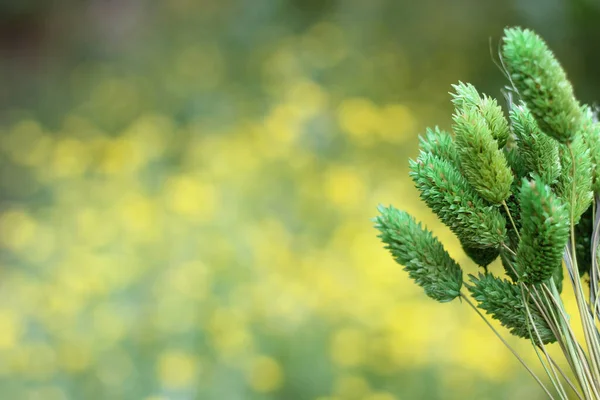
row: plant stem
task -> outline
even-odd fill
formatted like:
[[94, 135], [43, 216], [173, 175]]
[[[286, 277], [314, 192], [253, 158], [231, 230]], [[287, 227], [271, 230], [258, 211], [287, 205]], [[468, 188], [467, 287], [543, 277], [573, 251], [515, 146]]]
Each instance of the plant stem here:
[[525, 362], [500, 334], [491, 324], [488, 320], [470, 300], [462, 291], [460, 295], [467, 303], [483, 320], [488, 326], [507, 348], [518, 360], [536, 381], [541, 387], [549, 397], [550, 399], [554, 400], [554, 396], [553, 396], [535, 373], [530, 368]]
[[512, 226], [515, 231], [516, 235], [520, 242], [521, 239], [520, 234], [517, 228], [513, 218], [507, 204], [505, 200], [502, 203], [503, 206], [510, 220]]

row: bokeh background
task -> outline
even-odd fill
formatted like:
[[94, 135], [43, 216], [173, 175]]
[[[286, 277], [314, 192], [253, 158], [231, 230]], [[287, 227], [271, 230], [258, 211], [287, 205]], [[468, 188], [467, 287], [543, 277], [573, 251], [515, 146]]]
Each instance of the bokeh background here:
[[[6, 399], [55, 400], [78, 399], [295, 399], [344, 400], [457, 399], [543, 399], [541, 390], [465, 303], [438, 304], [430, 301], [381, 247], [372, 224], [378, 203], [393, 204], [414, 214], [438, 235], [468, 274], [477, 271], [452, 236], [421, 203], [407, 175], [407, 159], [417, 155], [418, 135], [428, 126], [450, 127], [449, 86], [459, 80], [472, 82], [484, 92], [500, 98], [505, 81], [494, 61], [504, 26], [529, 26], [545, 37], [566, 67], [582, 101], [600, 100], [600, 6], [596, 0], [507, 1], [279, 0], [91, 0], [81, 1], [3, 0], [0, 4], [0, 397]], [[516, 339], [510, 341], [535, 365], [528, 342]]]

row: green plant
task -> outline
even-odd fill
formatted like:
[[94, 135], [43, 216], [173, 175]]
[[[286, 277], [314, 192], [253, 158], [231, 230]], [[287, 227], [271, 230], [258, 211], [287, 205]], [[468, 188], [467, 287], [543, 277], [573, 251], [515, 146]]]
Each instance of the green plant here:
[[[376, 223], [381, 239], [395, 258], [429, 297], [441, 302], [461, 298], [477, 312], [522, 363], [551, 398], [567, 399], [570, 391], [581, 399], [600, 399], [600, 334], [597, 328], [600, 299], [598, 288], [600, 274], [597, 253], [600, 236], [600, 166], [600, 126], [592, 109], [577, 100], [564, 71], [544, 41], [531, 30], [516, 28], [505, 29], [501, 50], [501, 63], [510, 83], [508, 119], [495, 99], [479, 93], [473, 85], [460, 82], [453, 87], [452, 99], [455, 109], [451, 134], [439, 128], [429, 129], [420, 140], [420, 155], [410, 162], [410, 174], [424, 202], [458, 237], [466, 254], [486, 271], [464, 281], [461, 267], [451, 258], [437, 239], [406, 213], [391, 207], [380, 207]], [[553, 386], [548, 388], [493, 327], [479, 309], [496, 319], [514, 335], [530, 340]], [[584, 338], [577, 338], [561, 297], [563, 282], [563, 261], [576, 300]], [[571, 370], [571, 375], [562, 370], [549, 354], [546, 346], [551, 343], [558, 343]], [[493, 275], [486, 267], [499, 256], [509, 280]], [[587, 273], [589, 280], [589, 296], [584, 293], [582, 278]], [[471, 302], [465, 290], [470, 292], [476, 303]]]

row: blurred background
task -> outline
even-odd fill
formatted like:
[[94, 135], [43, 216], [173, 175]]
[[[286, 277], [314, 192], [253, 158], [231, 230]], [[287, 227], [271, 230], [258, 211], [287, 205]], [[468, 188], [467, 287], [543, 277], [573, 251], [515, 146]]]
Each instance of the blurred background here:
[[[472, 82], [484, 92], [499, 98], [506, 82], [494, 61], [504, 26], [521, 25], [535, 29], [549, 42], [570, 75], [580, 99], [589, 103], [600, 99], [600, 4], [595, 0], [508, 1], [278, 0], [55, 0], [1, 0], [0, 5], [0, 397], [8, 399], [56, 400], [77, 399], [308, 399], [313, 400], [488, 399], [543, 399], [541, 390], [465, 303], [438, 304], [429, 300], [382, 248], [372, 224], [377, 204], [393, 204], [414, 214], [433, 230], [469, 274], [477, 271], [448, 230], [423, 206], [407, 174], [408, 158], [417, 155], [418, 135], [428, 126], [450, 127], [449, 86], [459, 80]], [[525, 340], [510, 340], [535, 365], [535, 357]]]

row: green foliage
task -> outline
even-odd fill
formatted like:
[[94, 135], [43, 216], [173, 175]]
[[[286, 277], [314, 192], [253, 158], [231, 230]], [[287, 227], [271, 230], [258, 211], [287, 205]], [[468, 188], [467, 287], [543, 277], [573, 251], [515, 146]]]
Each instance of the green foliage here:
[[[459, 166], [460, 162], [456, 146], [451, 135], [445, 131], [436, 126], [434, 129], [427, 128], [425, 137], [419, 136], [420, 148], [424, 153], [429, 153], [442, 160], [445, 160], [455, 166]], [[485, 248], [475, 247], [461, 243], [463, 249], [467, 255], [479, 266], [486, 267], [498, 257], [500, 251], [496, 248]]]
[[459, 164], [459, 158], [456, 146], [451, 135], [445, 131], [436, 126], [434, 129], [427, 128], [425, 137], [419, 135], [420, 148], [423, 152], [431, 154], [443, 160], [450, 161], [453, 165], [458, 166]]
[[592, 172], [592, 189], [594, 193], [600, 193], [600, 179], [598, 171], [598, 166], [600, 163], [600, 124], [595, 119], [595, 115], [589, 106], [584, 106], [582, 109], [583, 116], [582, 123], [581, 136], [583, 141], [590, 152], [590, 156]]
[[[569, 207], [573, 204], [574, 222], [577, 224], [582, 214], [587, 210], [593, 199], [592, 182], [593, 177], [590, 151], [583, 139], [581, 134], [574, 139], [570, 146], [562, 145], [559, 148], [562, 172], [555, 186], [555, 191]], [[575, 160], [575, 164], [573, 168], [573, 156]]]
[[569, 236], [569, 219], [568, 210], [564, 204], [539, 177], [535, 176], [531, 181], [524, 180], [521, 189], [520, 199], [522, 228], [521, 229], [521, 238], [517, 252], [517, 269], [522, 281], [529, 284], [542, 283], [553, 275], [556, 269], [561, 267], [562, 255]]
[[[513, 174], [513, 179], [512, 188], [514, 189], [515, 185], [518, 186], [522, 178], [527, 176], [528, 172], [525, 165], [520, 149], [516, 145], [516, 141], [514, 147], [504, 147], [504, 155], [511, 170]], [[514, 195], [514, 192], [511, 188], [511, 191]]]
[[536, 341], [538, 341], [527, 314], [527, 308], [528, 307], [543, 344], [555, 342], [556, 338], [542, 316], [537, 310], [532, 300], [529, 299], [526, 307], [524, 300], [524, 295], [521, 288], [517, 285], [506, 280], [500, 279], [490, 274], [480, 274], [476, 277], [471, 275], [470, 279], [473, 285], [467, 285], [467, 287], [479, 304], [479, 306], [504, 326], [508, 328], [513, 335], [524, 338], [534, 337]]
[[540, 131], [533, 116], [527, 108], [525, 104], [520, 104], [512, 108], [509, 114], [513, 131], [517, 140], [518, 150], [524, 171], [528, 174], [537, 174], [546, 184], [554, 184], [560, 175], [561, 169], [558, 146], [557, 142]]
[[424, 289], [426, 294], [435, 300], [442, 302], [448, 302], [459, 296], [462, 285], [462, 271], [460, 267], [449, 255], [438, 240], [433, 236], [431, 232], [423, 228], [407, 213], [391, 207], [379, 207], [380, 214], [376, 219], [376, 227], [380, 232], [379, 236], [396, 261], [401, 264], [415, 282]]
[[457, 111], [453, 117], [454, 123], [455, 138], [461, 164], [461, 168], [470, 185], [486, 200], [495, 204], [500, 204], [510, 196], [510, 187], [514, 177], [508, 166], [502, 151], [498, 147], [498, 142], [494, 139], [484, 118], [473, 108], [457, 109]]
[[510, 133], [508, 123], [503, 113], [502, 109], [498, 104], [496, 100], [484, 94], [480, 95], [474, 86], [468, 83], [459, 82], [458, 84], [451, 86], [455, 89], [455, 93], [451, 93], [453, 97], [453, 102], [457, 109], [464, 109], [475, 108], [484, 119], [494, 139], [496, 139], [500, 148], [506, 145]]
[[562, 143], [570, 143], [574, 138], [580, 127], [582, 115], [578, 101], [574, 97], [573, 88], [561, 66], [543, 40], [531, 30], [518, 28], [507, 28], [505, 32], [502, 49], [503, 62], [507, 69], [513, 84], [526, 104], [543, 132]]
[[[560, 340], [562, 349], [577, 345], [570, 334], [570, 328], [559, 321], [570, 323], [558, 309], [563, 309], [561, 295], [564, 277], [563, 256], [569, 269], [577, 263], [580, 275], [596, 267], [590, 259], [593, 224], [592, 195], [600, 191], [600, 125], [591, 109], [578, 103], [564, 72], [544, 42], [529, 30], [506, 29], [502, 52], [511, 81], [522, 99], [515, 104], [509, 101], [509, 124], [496, 100], [479, 93], [473, 85], [460, 82], [453, 86], [452, 101], [455, 107], [453, 118], [454, 136], [437, 127], [427, 130], [425, 136], [420, 138], [420, 153], [416, 161], [410, 160], [410, 175], [420, 192], [420, 197], [457, 236], [466, 255], [485, 269], [485, 273], [470, 277], [472, 283], [466, 285], [480, 307], [517, 336], [530, 339], [538, 346]], [[440, 301], [448, 301], [459, 295], [460, 283], [456, 282], [460, 269], [431, 234], [407, 214], [391, 208], [381, 208], [377, 224], [382, 239], [395, 258], [430, 296]], [[572, 285], [584, 318], [588, 318], [585, 295], [579, 281], [575, 280]], [[499, 255], [509, 281], [496, 277], [486, 269]], [[571, 232], [575, 230], [575, 251], [578, 261], [565, 251]], [[595, 323], [583, 319], [587, 338], [597, 334]], [[596, 297], [590, 284], [590, 303]], [[575, 366], [575, 372], [582, 371], [582, 366]]]
[[462, 245], [463, 250], [470, 259], [478, 265], [485, 268], [495, 260], [500, 254], [500, 250], [496, 248], [481, 248], [473, 247]]
[[419, 191], [421, 198], [457, 236], [463, 245], [480, 248], [498, 248], [504, 242], [506, 234], [506, 222], [496, 207], [487, 205], [470, 186], [454, 165], [429, 153], [422, 152], [417, 160], [410, 160], [410, 175]]

